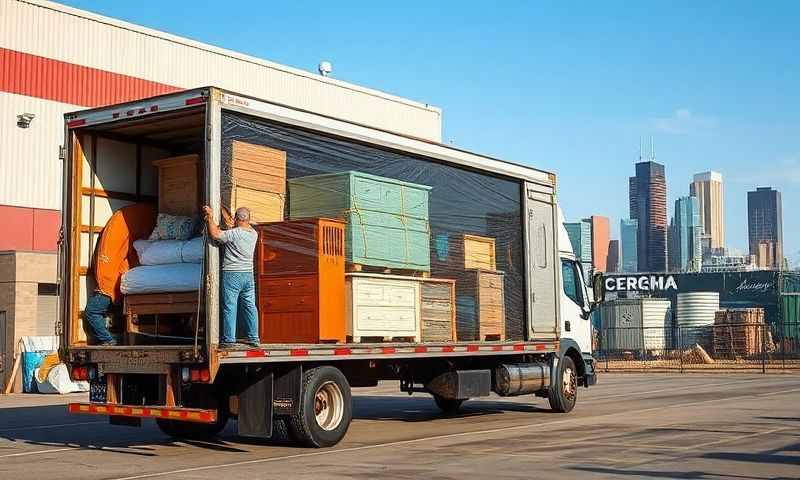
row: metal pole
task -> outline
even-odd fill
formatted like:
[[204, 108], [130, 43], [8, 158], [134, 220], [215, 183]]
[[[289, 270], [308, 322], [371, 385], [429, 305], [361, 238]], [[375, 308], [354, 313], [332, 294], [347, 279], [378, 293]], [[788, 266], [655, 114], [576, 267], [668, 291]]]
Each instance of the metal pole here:
[[766, 321], [762, 328], [761, 336], [762, 362], [762, 373], [766, 374], [766, 334], [765, 329], [767, 326]]
[[683, 366], [683, 358], [684, 348], [682, 338], [682, 327], [679, 325], [677, 328], [678, 343], [679, 349], [678, 348], [679, 357], [680, 373], [684, 373]]

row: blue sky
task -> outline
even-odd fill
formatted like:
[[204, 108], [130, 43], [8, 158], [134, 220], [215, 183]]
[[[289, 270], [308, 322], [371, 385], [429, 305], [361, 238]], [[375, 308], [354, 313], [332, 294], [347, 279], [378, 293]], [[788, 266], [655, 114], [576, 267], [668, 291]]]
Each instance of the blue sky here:
[[595, 214], [611, 216], [613, 225], [628, 214], [627, 177], [633, 173], [641, 137], [654, 136], [657, 160], [666, 165], [670, 211], [677, 196], [687, 195], [692, 173], [715, 168], [725, 177], [727, 244], [744, 251], [747, 245], [746, 192], [757, 186], [775, 186], [783, 195], [786, 253], [800, 258], [800, 227], [792, 208], [800, 203], [800, 60], [797, 30], [800, 2], [686, 2], [485, 2], [241, 2], [163, 1], [109, 2], [97, 0], [68, 0], [70, 5], [312, 71], [322, 58], [333, 62], [334, 77], [436, 105], [444, 109], [444, 139], [461, 147], [555, 171], [559, 176], [559, 197], [568, 220]]

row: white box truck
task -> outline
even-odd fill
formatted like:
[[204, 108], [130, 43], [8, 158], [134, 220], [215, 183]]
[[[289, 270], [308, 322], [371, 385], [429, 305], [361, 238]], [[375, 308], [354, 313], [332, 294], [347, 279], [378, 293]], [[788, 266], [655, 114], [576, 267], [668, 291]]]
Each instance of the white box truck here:
[[[445, 413], [454, 413], [465, 400], [497, 393], [502, 396], [533, 395], [546, 398], [555, 412], [570, 412], [576, 404], [578, 388], [596, 383], [589, 317], [594, 305], [565, 231], [556, 199], [556, 175], [537, 169], [215, 88], [207, 87], [66, 114], [63, 156], [63, 240], [60, 253], [60, 308], [61, 354], [75, 378], [90, 380], [90, 401], [68, 405], [71, 413], [107, 415], [114, 424], [139, 426], [143, 418], [154, 418], [163, 431], [176, 437], [209, 437], [219, 432], [230, 418], [237, 418], [240, 436], [269, 437], [280, 421], [300, 443], [315, 447], [333, 446], [344, 437], [352, 417], [351, 387], [373, 386], [382, 380], [399, 380], [401, 391], [428, 393]], [[121, 341], [118, 345], [91, 345], [86, 338], [80, 314], [93, 290], [93, 253], [106, 221], [115, 210], [136, 202], [158, 202], [157, 159], [191, 154], [199, 157], [199, 201], [219, 214], [223, 187], [230, 182], [232, 143], [239, 141], [285, 152], [287, 180], [310, 175], [355, 170], [430, 186], [428, 234], [432, 264], [445, 261], [453, 239], [464, 233], [477, 234], [495, 249], [490, 260], [501, 273], [503, 336], [480, 338], [466, 329], [448, 341], [427, 341], [423, 338], [329, 343], [263, 343], [256, 347], [220, 348], [220, 246], [205, 241], [195, 313], [179, 332], [159, 336], [158, 315], [167, 323], [170, 312], [148, 311], [156, 316], [155, 332], [146, 343]], [[454, 304], [459, 327], [479, 321], [474, 298], [460, 294]], [[131, 322], [118, 312], [110, 317], [111, 330], [124, 335]], [[434, 265], [422, 278], [438, 276]]]

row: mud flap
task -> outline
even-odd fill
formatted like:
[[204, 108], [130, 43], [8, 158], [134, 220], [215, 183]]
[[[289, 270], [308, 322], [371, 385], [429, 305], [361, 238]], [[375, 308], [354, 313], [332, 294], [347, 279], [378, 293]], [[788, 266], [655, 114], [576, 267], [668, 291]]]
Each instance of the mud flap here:
[[250, 377], [251, 381], [241, 392], [239, 396], [238, 429], [238, 434], [245, 437], [268, 438], [272, 436], [273, 420], [273, 372], [262, 368], [254, 371]]

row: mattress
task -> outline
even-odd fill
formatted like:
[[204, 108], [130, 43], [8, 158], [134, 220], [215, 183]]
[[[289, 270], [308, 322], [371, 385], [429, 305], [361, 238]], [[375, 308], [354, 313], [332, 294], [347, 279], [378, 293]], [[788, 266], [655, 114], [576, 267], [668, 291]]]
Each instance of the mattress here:
[[197, 263], [176, 263], [163, 265], [144, 265], [131, 269], [123, 275], [120, 289], [123, 294], [139, 294], [195, 291], [199, 289], [201, 284], [202, 265]]

